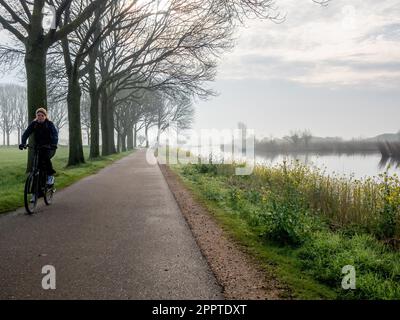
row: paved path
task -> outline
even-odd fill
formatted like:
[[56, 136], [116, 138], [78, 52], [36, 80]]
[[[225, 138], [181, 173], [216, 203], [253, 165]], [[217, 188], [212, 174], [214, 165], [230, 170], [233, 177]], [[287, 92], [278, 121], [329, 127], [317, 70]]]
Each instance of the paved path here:
[[[145, 151], [140, 150], [105, 169], [93, 176], [86, 178], [66, 189], [55, 194], [54, 204], [49, 207], [42, 206], [37, 214], [32, 216], [25, 215], [21, 210], [12, 214], [0, 215], [0, 299], [207, 299], [222, 298], [221, 289], [218, 285], [199, 249], [158, 167], [147, 163]], [[56, 270], [56, 290], [42, 290], [42, 267], [46, 265], [53, 265]]]

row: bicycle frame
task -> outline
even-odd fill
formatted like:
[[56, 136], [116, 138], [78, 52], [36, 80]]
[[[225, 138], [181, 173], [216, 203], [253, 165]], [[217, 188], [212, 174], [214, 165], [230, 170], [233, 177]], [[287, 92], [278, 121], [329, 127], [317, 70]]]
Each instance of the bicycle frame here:
[[34, 154], [33, 159], [31, 172], [34, 173], [35, 173], [40, 170], [39, 165], [39, 150], [42, 149], [46, 149], [50, 150], [52, 149], [46, 146], [39, 146], [41, 147], [35, 146], [27, 145], [27, 148], [30, 148], [34, 150]]
[[[46, 205], [50, 205], [52, 202], [52, 198], [55, 191], [54, 186], [47, 186], [47, 176], [46, 172], [47, 168], [42, 169], [41, 163], [39, 163], [40, 157], [40, 149], [52, 149], [45, 146], [33, 146], [27, 145], [26, 148], [30, 148], [34, 150], [32, 165], [32, 167], [25, 184], [24, 198], [25, 206], [28, 214], [33, 214], [35, 210], [38, 198], [43, 197]], [[30, 193], [33, 197], [33, 202], [29, 198]]]
[[41, 180], [40, 177], [41, 169], [39, 166], [39, 151], [42, 147], [44, 150], [44, 147], [33, 146], [35, 147], [27, 146], [34, 149], [34, 153], [31, 172], [34, 176], [39, 178], [39, 187], [41, 187], [41, 188], [45, 186], [45, 180], [46, 176], [45, 174]]

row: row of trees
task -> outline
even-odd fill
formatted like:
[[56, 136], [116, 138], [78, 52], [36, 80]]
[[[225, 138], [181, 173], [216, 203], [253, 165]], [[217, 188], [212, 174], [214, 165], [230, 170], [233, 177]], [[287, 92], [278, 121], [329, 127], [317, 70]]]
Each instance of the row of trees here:
[[226, 1], [204, 0], [93, 0], [0, 0], [0, 24], [13, 36], [14, 44], [0, 46], [0, 62], [3, 68], [24, 64], [26, 73], [28, 118], [33, 119], [36, 108], [66, 103], [69, 128], [69, 166], [84, 162], [82, 143], [82, 102], [89, 103], [90, 133], [90, 157], [94, 158], [100, 156], [100, 130], [102, 154], [107, 155], [116, 152], [114, 135], [117, 130], [120, 147], [131, 146], [132, 137], [138, 128], [139, 118], [146, 132], [155, 121], [159, 131], [166, 129], [168, 120], [175, 120], [178, 126], [186, 126], [191, 113], [191, 103], [194, 98], [206, 98], [214, 93], [205, 87], [205, 82], [214, 80], [218, 55], [232, 47], [232, 35], [236, 26], [246, 18], [279, 19], [279, 15], [274, 13], [274, 0], [232, 0]]
[[[21, 137], [23, 132], [27, 127], [29, 123], [26, 110], [26, 88], [22, 86], [13, 84], [2, 84], [0, 87], [0, 127], [3, 138], [3, 145], [10, 146], [10, 137], [14, 131], [18, 139], [18, 145], [21, 141]], [[67, 124], [67, 112], [65, 106], [62, 102], [56, 102], [58, 103], [51, 104], [48, 112], [58, 131], [59, 131]]]
[[18, 131], [18, 143], [20, 143], [21, 132], [26, 128], [27, 123], [26, 100], [26, 90], [22, 87], [15, 85], [0, 85], [0, 128], [2, 133], [3, 141], [3, 145], [10, 145], [10, 137], [13, 131]]
[[[191, 101], [187, 99], [178, 99], [173, 103], [169, 100], [150, 92], [144, 92], [142, 99], [127, 99], [117, 106], [115, 110], [115, 128], [118, 138], [117, 151], [123, 151], [130, 150], [137, 147], [137, 140], [141, 144], [145, 141], [148, 148], [149, 142], [148, 131], [155, 126], [158, 132], [157, 137], [171, 125], [175, 125], [176, 130], [189, 128], [193, 120], [194, 110]], [[18, 85], [10, 84], [0, 85], [0, 127], [3, 138], [3, 145], [10, 145], [10, 137], [13, 132], [17, 133], [18, 143], [20, 143], [22, 134], [29, 122], [27, 117], [26, 108], [26, 88]], [[49, 104], [48, 113], [51, 120], [59, 132], [68, 122], [67, 109], [63, 101], [56, 101]], [[90, 145], [90, 98], [87, 94], [83, 94], [81, 100], [81, 125], [88, 138], [87, 144]], [[144, 137], [139, 139], [138, 134], [141, 130], [144, 131]]]
[[284, 139], [290, 143], [296, 146], [298, 146], [302, 144], [306, 147], [308, 147], [313, 136], [310, 130], [307, 129], [302, 131], [301, 130], [297, 130], [291, 131], [289, 136], [285, 136]]

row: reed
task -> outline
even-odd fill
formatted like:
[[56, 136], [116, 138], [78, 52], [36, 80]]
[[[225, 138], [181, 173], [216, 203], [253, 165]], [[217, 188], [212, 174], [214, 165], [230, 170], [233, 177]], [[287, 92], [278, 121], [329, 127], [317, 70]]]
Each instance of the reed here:
[[[277, 274], [286, 268], [285, 259], [290, 256], [292, 268], [285, 280], [298, 289], [298, 284], [291, 280], [307, 275], [334, 290], [338, 299], [400, 299], [400, 293], [400, 194], [400, 181], [396, 174], [390, 175], [386, 172], [379, 176], [360, 180], [350, 176], [328, 175], [322, 170], [305, 165], [296, 160], [273, 166], [256, 166], [252, 175], [246, 176], [235, 176], [235, 169], [239, 164], [207, 164], [179, 165], [175, 168], [183, 179], [209, 208], [224, 221], [228, 221], [226, 228], [230, 230], [250, 248], [250, 252], [261, 252], [263, 257], [268, 257], [267, 262], [276, 266]], [[347, 265], [355, 266], [357, 273], [357, 290], [344, 291], [341, 287], [341, 269]], [[270, 251], [277, 252], [278, 256], [271, 258]], [[258, 240], [246, 241], [251, 238]]]
[[378, 148], [381, 153], [383, 158], [388, 158], [390, 157], [400, 159], [400, 142], [393, 142], [385, 141], [381, 141], [377, 143], [378, 147]]
[[259, 194], [259, 199], [268, 199], [286, 194], [291, 195], [283, 201], [290, 202], [297, 201], [296, 205], [300, 206], [312, 214], [325, 220], [333, 230], [342, 229], [351, 229], [370, 233], [382, 239], [400, 239], [400, 179], [396, 174], [390, 175], [387, 171], [379, 176], [362, 179], [356, 179], [352, 176], [338, 175], [330, 175], [318, 168], [305, 165], [296, 160], [273, 166], [256, 165], [253, 174], [247, 177], [235, 176], [234, 171], [238, 164], [218, 164], [200, 165], [199, 169], [201, 173], [209, 173], [227, 178], [230, 186], [247, 193], [250, 191]]

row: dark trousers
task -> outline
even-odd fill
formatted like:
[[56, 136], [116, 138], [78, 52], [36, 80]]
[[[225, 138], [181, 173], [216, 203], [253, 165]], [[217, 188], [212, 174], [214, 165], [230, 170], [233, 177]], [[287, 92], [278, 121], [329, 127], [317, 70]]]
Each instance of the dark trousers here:
[[41, 169], [46, 171], [47, 175], [54, 175], [56, 172], [53, 167], [50, 159], [53, 158], [56, 152], [56, 150], [42, 149], [39, 152], [39, 162], [41, 165]]

